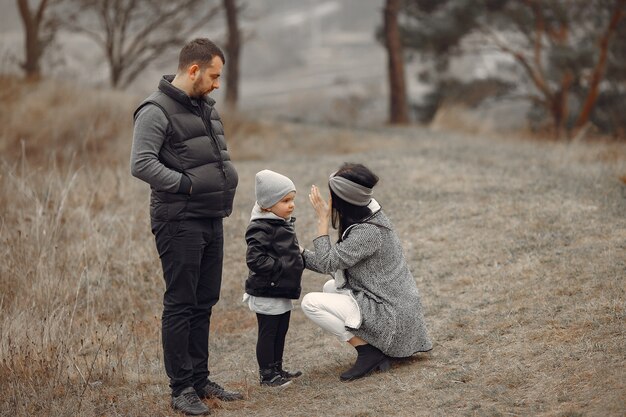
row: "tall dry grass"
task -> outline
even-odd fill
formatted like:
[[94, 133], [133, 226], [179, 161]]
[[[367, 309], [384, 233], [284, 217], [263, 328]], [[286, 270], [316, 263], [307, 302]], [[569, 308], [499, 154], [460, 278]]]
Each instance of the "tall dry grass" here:
[[128, 178], [128, 154], [130, 146], [130, 119], [134, 99], [121, 94], [91, 91], [45, 82], [38, 84], [22, 84], [17, 80], [3, 80], [8, 87], [1, 101], [2, 147], [0, 209], [1, 213], [0, 240], [3, 261], [0, 267], [1, 308], [0, 337], [0, 391], [4, 397], [0, 407], [1, 415], [98, 415], [98, 405], [84, 399], [98, 385], [123, 386], [130, 380], [142, 382], [145, 368], [159, 363], [158, 350], [150, 346], [158, 341], [156, 325], [145, 323], [157, 314], [152, 303], [160, 289], [158, 263], [147, 262], [146, 246], [136, 242], [146, 239], [145, 192], [139, 192]]

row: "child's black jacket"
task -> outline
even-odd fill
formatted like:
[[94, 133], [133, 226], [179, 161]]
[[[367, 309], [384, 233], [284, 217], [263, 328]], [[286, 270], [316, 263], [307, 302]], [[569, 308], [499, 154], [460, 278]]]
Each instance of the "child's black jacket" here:
[[245, 237], [247, 245], [246, 261], [250, 272], [245, 284], [245, 292], [253, 296], [297, 299], [301, 294], [301, 278], [304, 267], [304, 263], [297, 240], [294, 227], [295, 217], [288, 221], [277, 219], [256, 219], [251, 221], [247, 229]]

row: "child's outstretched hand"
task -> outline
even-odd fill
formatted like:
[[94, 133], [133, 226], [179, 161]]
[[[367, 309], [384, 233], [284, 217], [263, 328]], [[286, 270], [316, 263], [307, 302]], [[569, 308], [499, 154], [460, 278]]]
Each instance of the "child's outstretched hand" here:
[[311, 192], [309, 195], [309, 199], [312, 205], [316, 212], [318, 219], [318, 229], [319, 235], [328, 235], [329, 222], [331, 214], [332, 208], [331, 204], [332, 200], [329, 199], [329, 204], [324, 200], [321, 195], [318, 187], [313, 184], [311, 188]]

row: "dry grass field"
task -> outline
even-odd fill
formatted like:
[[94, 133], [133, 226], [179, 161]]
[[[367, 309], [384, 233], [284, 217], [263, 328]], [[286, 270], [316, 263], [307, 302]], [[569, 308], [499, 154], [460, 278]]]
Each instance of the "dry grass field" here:
[[[212, 378], [226, 386], [244, 391], [247, 400], [234, 403], [211, 402], [215, 415], [225, 417], [258, 416], [624, 416], [626, 412], [626, 185], [620, 178], [626, 175], [625, 143], [567, 143], [467, 136], [412, 127], [351, 130], [307, 125], [229, 121], [226, 128], [241, 180], [232, 216], [225, 221], [225, 262], [222, 296], [213, 313], [210, 345]], [[0, 416], [172, 416], [160, 347], [161, 271], [148, 221], [148, 186], [130, 177], [128, 165], [132, 109], [137, 100], [120, 93], [74, 89], [47, 83], [26, 86], [4, 79], [0, 100]], [[354, 362], [354, 352], [308, 322], [299, 309], [293, 313], [285, 354], [286, 365], [305, 374], [282, 392], [258, 386], [254, 352], [256, 320], [241, 300], [245, 271], [243, 236], [254, 198], [254, 173], [268, 167], [290, 176], [298, 187], [297, 228], [301, 243], [309, 247], [315, 231], [313, 213], [305, 196], [312, 183], [325, 187], [327, 175], [344, 161], [364, 162], [381, 176], [375, 195], [397, 228], [421, 293], [434, 346], [433, 352], [393, 363], [392, 371], [345, 384], [337, 376]], [[306, 271], [302, 293], [320, 289], [325, 277]]]

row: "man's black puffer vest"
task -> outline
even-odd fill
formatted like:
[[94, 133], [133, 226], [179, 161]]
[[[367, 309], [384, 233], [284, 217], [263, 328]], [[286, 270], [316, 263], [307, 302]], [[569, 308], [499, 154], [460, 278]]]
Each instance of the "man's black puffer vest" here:
[[247, 229], [245, 237], [247, 245], [246, 262], [249, 268], [249, 274], [245, 284], [245, 290], [249, 295], [264, 297], [274, 297], [294, 299], [299, 298], [301, 291], [301, 279], [305, 264], [299, 248], [294, 226], [295, 217], [288, 221], [280, 220], [252, 220]]
[[211, 98], [198, 99], [196, 106], [187, 94], [171, 85], [174, 76], [164, 76], [159, 83], [158, 90], [141, 103], [135, 112], [135, 117], [140, 109], [147, 104], [153, 104], [162, 109], [169, 121], [167, 136], [159, 153], [159, 160], [170, 169], [183, 173], [191, 180], [191, 194], [165, 192], [152, 189], [150, 209], [152, 221], [172, 221], [188, 219], [221, 218], [231, 215], [235, 192], [238, 182], [238, 176], [227, 150], [223, 125]]

